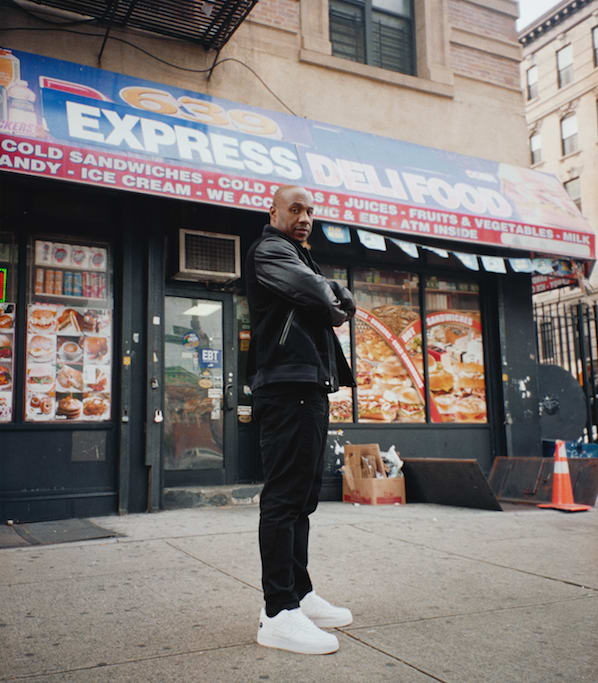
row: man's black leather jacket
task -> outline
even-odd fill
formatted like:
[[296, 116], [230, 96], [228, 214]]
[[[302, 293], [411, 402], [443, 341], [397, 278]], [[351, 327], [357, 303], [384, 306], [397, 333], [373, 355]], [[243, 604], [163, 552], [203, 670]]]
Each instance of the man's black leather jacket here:
[[334, 392], [341, 386], [354, 386], [354, 379], [332, 326], [340, 326], [354, 314], [355, 306], [351, 293], [337, 282], [327, 280], [312, 259], [309, 251], [274, 227], [266, 225], [262, 235], [249, 249], [245, 266], [248, 298], [252, 331], [248, 365], [248, 373], [253, 391], [264, 385], [280, 382], [315, 382], [327, 392]]

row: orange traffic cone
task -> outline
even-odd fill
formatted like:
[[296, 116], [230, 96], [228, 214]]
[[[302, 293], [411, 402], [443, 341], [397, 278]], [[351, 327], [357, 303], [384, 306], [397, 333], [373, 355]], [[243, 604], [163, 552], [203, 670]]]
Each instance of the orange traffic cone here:
[[561, 440], [557, 440], [555, 445], [554, 462], [552, 502], [544, 504], [537, 504], [541, 508], [552, 508], [568, 512], [585, 511], [590, 510], [591, 506], [574, 503], [565, 442]]

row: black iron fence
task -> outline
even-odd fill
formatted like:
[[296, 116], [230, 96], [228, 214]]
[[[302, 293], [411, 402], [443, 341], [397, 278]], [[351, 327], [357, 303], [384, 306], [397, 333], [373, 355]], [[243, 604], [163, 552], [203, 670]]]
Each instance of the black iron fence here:
[[588, 443], [598, 440], [598, 302], [591, 305], [582, 303], [571, 305], [564, 304], [560, 303], [542, 303], [534, 305], [534, 315], [536, 331], [537, 356], [540, 364], [558, 365], [570, 373], [580, 385], [585, 396], [586, 404], [586, 423], [584, 431], [584, 441]]

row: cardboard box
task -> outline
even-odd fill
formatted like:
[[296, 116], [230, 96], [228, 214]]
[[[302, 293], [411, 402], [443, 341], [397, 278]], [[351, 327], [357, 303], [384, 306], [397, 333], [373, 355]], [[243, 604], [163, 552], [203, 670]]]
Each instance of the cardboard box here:
[[[377, 505], [384, 504], [406, 503], [405, 490], [405, 482], [403, 474], [397, 477], [388, 478], [381, 458], [378, 444], [345, 444], [344, 449], [343, 490], [343, 502]], [[376, 473], [382, 475], [377, 478]]]

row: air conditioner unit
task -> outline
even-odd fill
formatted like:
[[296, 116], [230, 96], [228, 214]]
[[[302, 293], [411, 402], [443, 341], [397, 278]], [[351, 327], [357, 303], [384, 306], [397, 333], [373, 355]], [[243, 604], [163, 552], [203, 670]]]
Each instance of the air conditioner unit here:
[[214, 281], [218, 282], [231, 281], [240, 277], [240, 236], [184, 229], [179, 229], [179, 270], [173, 277], [180, 280], [201, 281], [207, 282]]

